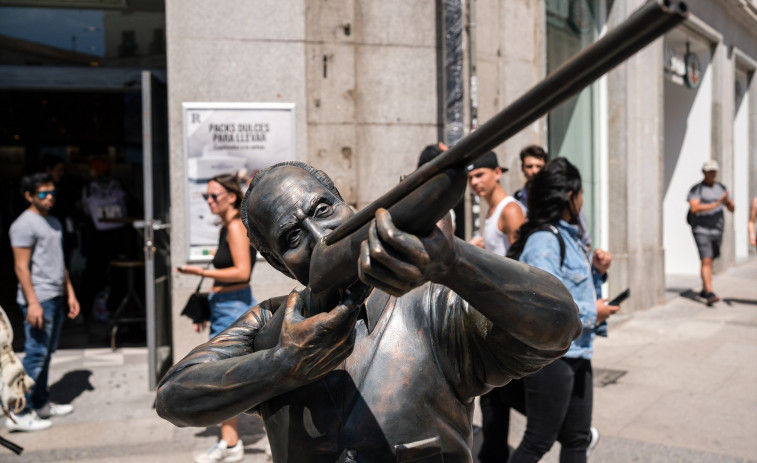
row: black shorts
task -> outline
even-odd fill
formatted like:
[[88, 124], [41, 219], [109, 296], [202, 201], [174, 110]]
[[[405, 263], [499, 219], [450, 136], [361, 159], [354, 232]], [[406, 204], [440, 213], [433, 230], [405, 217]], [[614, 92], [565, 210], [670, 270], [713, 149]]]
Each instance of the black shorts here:
[[708, 258], [717, 259], [720, 255], [720, 248], [722, 241], [722, 235], [711, 235], [694, 233], [695, 240], [699, 253], [700, 259]]

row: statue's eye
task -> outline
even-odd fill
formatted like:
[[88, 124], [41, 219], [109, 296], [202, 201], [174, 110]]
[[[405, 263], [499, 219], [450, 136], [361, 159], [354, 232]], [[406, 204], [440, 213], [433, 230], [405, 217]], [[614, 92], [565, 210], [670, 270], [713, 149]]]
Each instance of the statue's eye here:
[[333, 212], [333, 206], [329, 204], [325, 203], [321, 203], [317, 205], [314, 213], [314, 217], [326, 217], [330, 216]]
[[290, 230], [285, 237], [286, 243], [289, 248], [294, 248], [299, 244], [301, 237], [302, 233], [301, 229], [298, 228]]

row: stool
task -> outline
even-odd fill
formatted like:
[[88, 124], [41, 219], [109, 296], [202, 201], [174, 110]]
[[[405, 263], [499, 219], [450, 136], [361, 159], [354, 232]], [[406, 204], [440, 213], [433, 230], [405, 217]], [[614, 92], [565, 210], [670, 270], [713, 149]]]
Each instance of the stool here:
[[135, 273], [137, 269], [144, 266], [144, 261], [140, 260], [114, 260], [109, 263], [114, 268], [123, 268], [126, 272], [127, 283], [126, 294], [114, 312], [109, 322], [110, 340], [110, 346], [112, 350], [116, 350], [116, 338], [119, 326], [124, 324], [135, 323], [146, 323], [145, 305], [136, 292], [135, 283]]

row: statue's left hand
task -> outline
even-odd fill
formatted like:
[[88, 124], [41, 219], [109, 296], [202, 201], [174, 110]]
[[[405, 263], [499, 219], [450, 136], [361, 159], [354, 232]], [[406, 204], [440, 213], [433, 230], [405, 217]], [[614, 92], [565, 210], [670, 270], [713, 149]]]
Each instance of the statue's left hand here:
[[363, 282], [396, 296], [400, 296], [428, 281], [437, 281], [454, 266], [458, 255], [454, 237], [448, 226], [444, 232], [437, 226], [429, 236], [420, 237], [401, 231], [395, 226], [388, 211], [379, 208], [369, 229], [368, 239], [361, 244], [361, 251], [358, 266], [359, 277]]

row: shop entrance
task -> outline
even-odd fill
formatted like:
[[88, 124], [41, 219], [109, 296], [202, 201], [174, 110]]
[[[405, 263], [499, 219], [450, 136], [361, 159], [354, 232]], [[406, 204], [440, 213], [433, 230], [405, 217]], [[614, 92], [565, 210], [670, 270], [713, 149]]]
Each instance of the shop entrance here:
[[[0, 119], [0, 157], [2, 164], [0, 171], [0, 277], [6, 284], [0, 285], [0, 303], [14, 324], [14, 350], [23, 350], [23, 319], [16, 303], [16, 282], [8, 234], [9, 225], [25, 207], [19, 189], [19, 180], [23, 175], [48, 169], [57, 177], [59, 194], [53, 212], [62, 222], [65, 232], [64, 246], [67, 264], [82, 307], [82, 315], [64, 324], [60, 348], [124, 347], [147, 346], [150, 357], [150, 387], [154, 388], [162, 373], [172, 363], [170, 331], [170, 265], [168, 225], [168, 205], [169, 197], [165, 73], [135, 70], [46, 67], [24, 68], [23, 78], [14, 78], [13, 68], [0, 67], [0, 97], [5, 103]], [[92, 217], [92, 198], [100, 193], [102, 184], [112, 185], [123, 193], [123, 214], [98, 224]]]

